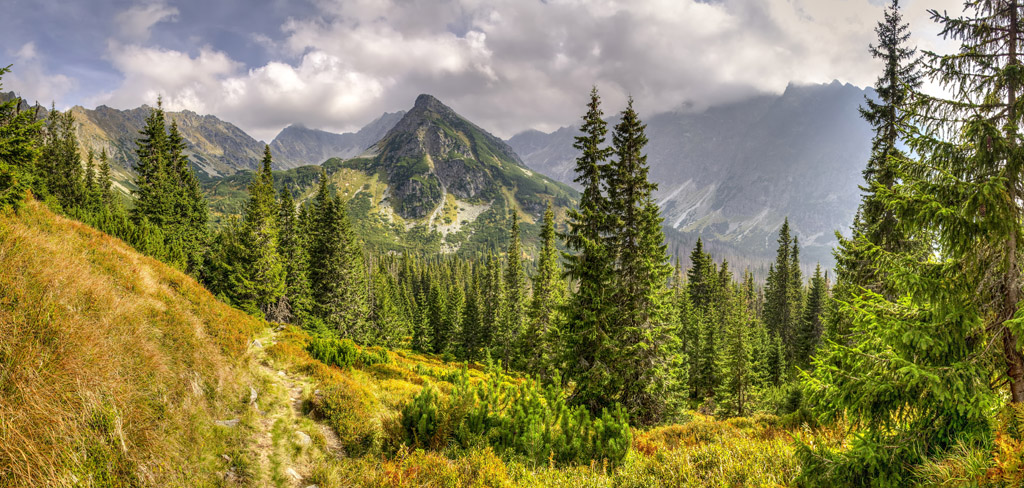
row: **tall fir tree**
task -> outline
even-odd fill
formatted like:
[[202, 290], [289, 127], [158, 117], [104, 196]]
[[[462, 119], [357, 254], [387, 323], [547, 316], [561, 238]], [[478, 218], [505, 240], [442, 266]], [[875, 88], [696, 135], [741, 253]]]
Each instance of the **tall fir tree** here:
[[825, 311], [825, 305], [829, 297], [825, 278], [822, 273], [820, 263], [816, 268], [810, 283], [810, 287], [802, 310], [798, 329], [794, 339], [794, 352], [793, 365], [805, 369], [809, 367], [811, 358], [817, 349], [823, 331], [822, 316]]
[[[804, 445], [798, 451], [803, 461], [802, 477], [807, 484], [867, 482], [902, 486], [918, 484], [919, 467], [929, 459], [963, 447], [991, 446], [989, 412], [1006, 398], [1017, 407], [1024, 401], [1024, 356], [1021, 352], [1019, 306], [1024, 275], [1019, 258], [1024, 219], [1021, 185], [1024, 180], [1024, 154], [1020, 147], [1021, 112], [1019, 98], [1024, 88], [1020, 47], [1024, 45], [1021, 5], [1015, 0], [967, 1], [962, 17], [929, 11], [942, 27], [941, 36], [961, 41], [959, 51], [948, 55], [926, 53], [927, 71], [954, 97], [949, 100], [914, 92], [910, 113], [917, 127], [898, 127], [909, 132], [909, 157], [887, 157], [897, 174], [891, 190], [880, 184], [872, 185], [881, 208], [892, 213], [902, 236], [932, 236], [924, 260], [919, 251], [865, 239], [869, 273], [883, 282], [879, 289], [863, 288], [839, 305], [851, 319], [849, 334], [821, 349], [805, 386], [823, 419], [839, 417], [860, 426], [858, 441], [841, 458]], [[869, 233], [885, 220], [884, 213], [863, 222]]]
[[611, 302], [615, 305], [609, 314], [614, 322], [611, 336], [619, 356], [612, 366], [613, 385], [617, 388], [610, 391], [637, 422], [651, 425], [663, 419], [667, 412], [668, 401], [666, 388], [670, 367], [679, 349], [666, 286], [672, 270], [667, 254], [659, 207], [652, 196], [658, 185], [649, 181], [644, 148], [647, 142], [644, 125], [636, 112], [631, 98], [613, 135], [614, 159], [605, 169], [607, 185], [607, 218], [609, 254], [614, 260], [616, 278], [612, 284]]
[[[0, 104], [0, 208], [19, 205], [29, 189], [41, 196], [41, 179], [37, 178], [38, 170], [36, 163], [40, 148], [38, 143], [43, 121], [36, 121], [36, 110], [21, 110], [22, 98], [16, 97]], [[4, 67], [0, 65], [0, 79], [10, 71], [10, 65]]]
[[277, 215], [279, 228], [278, 251], [284, 270], [285, 294], [293, 316], [300, 322], [307, 320], [312, 310], [311, 295], [309, 284], [308, 251], [308, 234], [304, 231], [301, 216], [297, 214], [296, 206], [290, 188], [282, 188], [279, 195], [280, 207]]
[[39, 156], [47, 191], [64, 210], [87, 207], [87, 196], [85, 184], [85, 176], [80, 157], [78, 140], [76, 135], [74, 115], [70, 110], [63, 112], [51, 108], [44, 131], [42, 150]]
[[526, 277], [522, 260], [522, 251], [517, 212], [512, 208], [509, 218], [510, 224], [509, 244], [506, 255], [506, 261], [504, 279], [504, 295], [502, 312], [498, 325], [496, 342], [502, 366], [506, 371], [513, 366], [513, 361], [519, 357], [516, 348], [523, 330], [526, 317], [527, 299], [527, 292]]
[[313, 314], [329, 328], [341, 336], [362, 342], [365, 338], [366, 300], [365, 272], [361, 247], [350, 223], [345, 203], [336, 195], [332, 195], [326, 172], [322, 170], [318, 189], [313, 206], [313, 229], [310, 247], [310, 281], [313, 292]]
[[611, 341], [612, 334], [609, 316], [609, 284], [613, 277], [612, 263], [608, 255], [603, 236], [605, 229], [604, 216], [607, 205], [603, 190], [603, 169], [612, 150], [605, 145], [608, 124], [604, 121], [597, 89], [593, 87], [580, 130], [581, 134], [575, 137], [573, 147], [581, 153], [576, 160], [574, 181], [583, 188], [577, 209], [570, 209], [568, 213], [568, 230], [564, 237], [568, 251], [565, 255], [566, 276], [576, 284], [576, 290], [567, 304], [561, 359], [565, 376], [577, 384], [572, 394], [571, 402], [585, 405], [594, 413], [611, 405], [605, 393], [610, 390], [610, 368], [615, 353]]
[[265, 146], [264, 154], [259, 172], [254, 177], [248, 188], [249, 198], [243, 211], [243, 241], [246, 247], [241, 269], [248, 274], [246, 281], [250, 287], [243, 292], [248, 304], [270, 320], [285, 321], [290, 319], [291, 314], [286, 301], [282, 301], [286, 291], [286, 276], [282, 258], [278, 250], [280, 234], [280, 208], [276, 199], [276, 194], [271, 166], [272, 158], [269, 146]]
[[550, 202], [548, 202], [540, 235], [542, 243], [538, 259], [537, 272], [533, 279], [532, 297], [528, 317], [528, 325], [523, 337], [521, 352], [526, 372], [545, 381], [549, 379], [552, 367], [555, 360], [555, 340], [560, 312], [562, 308], [565, 290], [560, 268], [558, 251], [555, 246], [556, 234], [554, 224], [554, 213]]

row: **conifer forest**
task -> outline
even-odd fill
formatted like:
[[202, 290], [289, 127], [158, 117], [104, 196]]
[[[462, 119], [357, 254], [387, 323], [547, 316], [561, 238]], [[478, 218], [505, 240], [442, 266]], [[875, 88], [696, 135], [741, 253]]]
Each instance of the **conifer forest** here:
[[[874, 70], [870, 84], [841, 115], [863, 125], [865, 137], [841, 131], [840, 140], [803, 141], [839, 154], [857, 145], [856, 182], [832, 181], [857, 197], [842, 227], [811, 231], [831, 208], [802, 194], [764, 194], [751, 212], [765, 225], [730, 220], [724, 195], [760, 192], [725, 178], [703, 188], [696, 172], [670, 181], [673, 134], [664, 114], [650, 114], [646, 81], [625, 93], [601, 77], [574, 91], [571, 127], [499, 139], [428, 94], [347, 137], [294, 125], [268, 144], [211, 115], [198, 116], [152, 86], [142, 109], [64, 107], [30, 102], [24, 85], [0, 98], [0, 486], [534, 487], [802, 487], [1024, 487], [1024, 34], [1024, 4], [1016, 0], [968, 0], [953, 11], [889, 0], [876, 11], [859, 52]], [[693, 124], [685, 135], [728, 146], [725, 134]], [[566, 177], [545, 171], [559, 133]], [[754, 105], [736, 105], [713, 116], [753, 117]], [[0, 80], [23, 80], [14, 61], [0, 64]], [[743, 168], [763, 181], [786, 169], [759, 169]], [[778, 119], [812, 135], [815, 123]], [[501, 43], [472, 30], [458, 39]], [[153, 3], [147, 9], [168, 8], [187, 19], [186, 7]], [[692, 2], [699, 9], [726, 9], [717, 2]], [[767, 160], [777, 147], [755, 150]]]

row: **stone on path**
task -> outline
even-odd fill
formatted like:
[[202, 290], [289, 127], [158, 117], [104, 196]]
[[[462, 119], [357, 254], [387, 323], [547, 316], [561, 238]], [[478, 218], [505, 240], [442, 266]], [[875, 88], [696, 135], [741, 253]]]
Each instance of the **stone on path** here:
[[301, 431], [297, 431], [296, 434], [298, 441], [299, 445], [303, 446], [307, 446], [311, 444], [311, 437], [306, 433]]

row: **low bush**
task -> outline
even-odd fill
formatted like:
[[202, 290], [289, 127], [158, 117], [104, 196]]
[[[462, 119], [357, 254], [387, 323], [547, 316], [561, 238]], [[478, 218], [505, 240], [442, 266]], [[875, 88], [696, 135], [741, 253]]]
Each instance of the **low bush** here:
[[467, 370], [464, 366], [455, 379], [452, 393], [443, 401], [434, 387], [428, 385], [403, 409], [402, 419], [405, 441], [409, 446], [442, 449], [453, 439], [463, 448], [493, 447], [496, 451], [520, 458], [535, 465], [552, 463], [565, 464], [585, 464], [595, 460], [606, 462], [613, 466], [620, 464], [626, 456], [632, 441], [627, 415], [621, 408], [602, 412], [601, 416], [593, 416], [583, 407], [566, 406], [564, 392], [556, 385], [543, 388], [536, 381], [527, 379], [514, 386], [504, 382], [495, 371], [486, 380], [474, 385], [470, 383]]
[[311, 357], [328, 365], [343, 368], [348, 368], [352, 366], [356, 363], [358, 356], [358, 352], [353, 341], [346, 339], [339, 340], [335, 339], [331, 339], [311, 338], [307, 344], [306, 349], [309, 353]]

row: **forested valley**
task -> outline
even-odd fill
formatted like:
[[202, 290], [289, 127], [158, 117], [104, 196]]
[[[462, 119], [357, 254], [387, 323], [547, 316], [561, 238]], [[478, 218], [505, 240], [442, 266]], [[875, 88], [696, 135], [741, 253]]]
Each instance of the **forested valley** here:
[[[511, 199], [493, 229], [507, 245], [470, 253], [386, 252], [367, 245], [356, 231], [361, 215], [323, 168], [310, 189], [283, 182], [269, 145], [249, 182], [241, 212], [212, 222], [208, 198], [186, 155], [182, 134], [157, 100], [137, 138], [133, 188], [127, 195], [112, 182], [109, 154], [82, 150], [71, 111], [40, 111], [15, 98], [0, 107], [0, 486], [1022, 486], [1024, 480], [1024, 314], [1021, 310], [1024, 150], [1021, 146], [1023, 8], [1011, 0], [968, 2], [964, 18], [931, 12], [943, 35], [962, 44], [952, 55], [916, 51], [896, 0], [888, 5], [870, 53], [885, 65], [860, 114], [875, 131], [856, 218], [839, 236], [835, 269], [803, 270], [799, 240], [785, 220], [777, 234], [777, 254], [764, 281], [708, 252], [700, 239], [686, 257], [669, 255], [645, 155], [646, 127], [630, 99], [610, 126], [597, 87], [590, 92], [575, 140], [578, 199], [558, 217], [550, 194], [530, 236], [520, 230], [534, 215]], [[944, 86], [951, 99], [925, 93], [926, 79]], [[523, 239], [538, 243], [531, 256]]]

